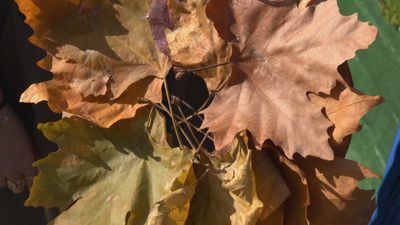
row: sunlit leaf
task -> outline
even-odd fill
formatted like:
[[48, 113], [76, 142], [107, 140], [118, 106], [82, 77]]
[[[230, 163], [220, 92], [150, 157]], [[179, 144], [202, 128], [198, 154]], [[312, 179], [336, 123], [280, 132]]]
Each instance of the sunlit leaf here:
[[318, 95], [313, 93], [308, 94], [311, 101], [319, 105], [324, 107], [324, 111], [330, 121], [335, 125], [332, 133], [333, 143], [334, 147], [343, 145], [345, 141], [344, 138], [354, 133], [360, 129], [360, 121], [363, 116], [375, 106], [384, 102], [383, 98], [379, 96], [369, 96], [354, 88], [351, 83], [352, 78], [347, 63], [341, 65], [338, 69], [343, 78], [339, 80], [336, 86], [329, 95], [322, 94]]
[[199, 181], [191, 205], [187, 225], [220, 225], [224, 224], [237, 225], [255, 225], [262, 211], [263, 205], [257, 196], [256, 183], [253, 169], [252, 168], [252, 151], [248, 149], [246, 137], [239, 136], [235, 140], [232, 151], [224, 157], [217, 158], [217, 155], [208, 155], [206, 156], [210, 162], [210, 167], [208, 171]]
[[[231, 54], [231, 48], [224, 40], [220, 38], [213, 24], [207, 16], [206, 11], [207, 1], [197, 0], [189, 0], [183, 5], [174, 5], [171, 10], [175, 21], [176, 30], [172, 32], [168, 33], [168, 41], [172, 51], [172, 61], [177, 65], [187, 69], [194, 69], [229, 62]], [[226, 65], [214, 68], [198, 71], [195, 73], [204, 78], [209, 90], [217, 90], [226, 79], [230, 71], [230, 67]], [[182, 11], [182, 6], [185, 7]]]
[[[33, 185], [30, 197], [25, 204], [33, 206], [58, 207], [64, 211], [54, 220], [53, 224], [58, 225], [109, 225], [134, 224], [149, 224], [153, 225], [176, 224], [184, 224], [187, 215], [191, 197], [194, 191], [194, 180], [192, 168], [192, 155], [190, 151], [171, 148], [164, 142], [165, 138], [149, 136], [147, 129], [159, 129], [166, 131], [164, 126], [153, 127], [165, 123], [163, 118], [157, 113], [150, 116], [151, 121], [145, 122], [150, 117], [146, 111], [142, 111], [134, 120], [124, 120], [107, 129], [99, 127], [82, 119], [76, 118], [65, 118], [58, 122], [43, 124], [39, 126], [48, 139], [53, 141], [59, 145], [60, 150], [35, 163], [40, 172]], [[154, 135], [161, 132], [149, 132]], [[153, 125], [148, 124], [154, 119]]]
[[[257, 146], [260, 147], [265, 140], [269, 139], [282, 148], [288, 157], [292, 157], [294, 153], [299, 153], [303, 156], [314, 156], [325, 159], [333, 159], [333, 152], [328, 143], [328, 128], [332, 125], [322, 113], [322, 107], [311, 102], [307, 97], [308, 92], [328, 94], [340, 78], [336, 68], [346, 60], [354, 57], [356, 50], [367, 48], [375, 38], [377, 30], [366, 23], [359, 22], [356, 15], [345, 17], [340, 14], [337, 5], [336, 0], [328, 1], [302, 9], [297, 7], [296, 1], [277, 2], [261, 1], [238, 1], [214, 0], [209, 3], [208, 7], [209, 15], [221, 36], [227, 41], [232, 41], [233, 48], [232, 63], [232, 72], [230, 80], [225, 89], [218, 93], [209, 108], [204, 111], [205, 119], [203, 127], [208, 127], [214, 135], [217, 150], [221, 150], [230, 144], [233, 137], [239, 131], [247, 129], [254, 135]], [[226, 7], [218, 7], [222, 3]]]
[[[102, 126], [108, 127], [119, 120], [133, 117], [140, 106], [137, 101], [139, 97], [145, 97], [156, 102], [161, 101], [161, 79], [165, 77], [170, 68], [170, 63], [165, 55], [157, 51], [146, 16], [149, 8], [146, 1], [137, 0], [133, 1], [123, 0], [117, 2], [104, 0], [92, 1], [91, 10], [83, 11], [77, 6], [66, 1], [40, 0], [18, 0], [17, 2], [22, 12], [27, 17], [26, 21], [34, 31], [31, 41], [48, 52], [47, 56], [39, 63], [41, 67], [50, 71], [54, 74], [53, 80], [39, 84], [33, 84], [22, 96], [21, 101], [29, 102], [49, 101], [49, 105], [54, 108], [84, 117]], [[107, 104], [113, 110], [107, 110], [95, 104]], [[129, 96], [121, 97], [129, 89]], [[141, 88], [131, 88], [135, 84]]]

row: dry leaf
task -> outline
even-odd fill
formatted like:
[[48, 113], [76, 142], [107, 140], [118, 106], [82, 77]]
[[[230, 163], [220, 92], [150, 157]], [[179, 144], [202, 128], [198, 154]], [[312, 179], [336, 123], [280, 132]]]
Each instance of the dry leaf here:
[[[55, 108], [90, 119], [102, 126], [109, 126], [120, 119], [132, 117], [140, 106], [137, 102], [138, 97], [143, 97], [143, 93], [152, 92], [153, 100], [161, 98], [161, 88], [149, 90], [155, 86], [159, 87], [160, 80], [165, 77], [171, 66], [167, 57], [157, 51], [151, 33], [149, 24], [146, 18], [148, 10], [147, 2], [136, 0], [132, 1], [126, 0], [115, 2], [100, 0], [96, 3], [96, 11], [86, 12], [80, 12], [77, 6], [64, 1], [42, 0], [17, 0], [20, 9], [27, 17], [26, 21], [34, 31], [31, 41], [48, 52], [48, 56], [39, 63], [41, 67], [54, 73], [54, 80], [38, 84], [33, 84], [22, 97], [22, 101], [27, 102], [34, 100], [35, 102], [47, 100]], [[85, 100], [89, 95], [102, 96], [101, 104], [108, 100], [110, 104], [119, 103], [119, 112], [125, 107], [124, 112], [130, 112], [112, 121], [107, 120], [118, 115], [105, 115], [99, 116], [102, 112], [97, 111], [96, 107], [92, 107], [94, 100]], [[34, 93], [43, 89], [55, 96], [68, 96], [73, 95], [75, 100], [80, 100], [72, 104], [58, 104], [70, 100], [50, 98], [45, 98], [47, 94]], [[142, 87], [139, 92], [130, 91], [129, 101], [119, 99], [125, 91], [139, 82], [143, 85], [151, 85]], [[52, 87], [53, 83], [59, 83], [58, 88]], [[82, 84], [76, 85], [77, 80]], [[83, 95], [80, 99], [77, 95]], [[83, 111], [87, 113], [79, 115]]]
[[55, 112], [61, 113], [63, 111], [73, 114], [94, 122], [105, 127], [109, 127], [119, 120], [130, 118], [134, 116], [137, 110], [146, 105], [138, 103], [138, 98], [132, 98], [132, 96], [142, 96], [154, 102], [161, 102], [161, 97], [158, 93], [161, 89], [163, 81], [159, 79], [147, 78], [133, 84], [116, 100], [111, 100], [104, 96], [92, 97], [94, 96], [84, 97], [70, 88], [70, 86], [66, 85], [63, 79], [56, 76], [53, 80], [43, 83], [35, 84], [28, 88], [21, 96], [21, 101], [36, 103], [47, 100], [50, 108]]
[[324, 1], [327, 1], [325, 0], [297, 0], [298, 2], [298, 7], [301, 8], [305, 8], [309, 6], [318, 4]]
[[384, 102], [383, 98], [379, 96], [369, 96], [355, 89], [352, 84], [352, 80], [350, 70], [347, 63], [343, 63], [338, 69], [338, 70], [342, 77], [338, 82], [336, 86], [329, 95], [322, 94], [318, 95], [313, 93], [308, 94], [311, 101], [319, 105], [324, 107], [324, 111], [328, 118], [334, 125], [332, 136], [333, 140], [332, 147], [339, 148], [346, 143], [344, 138], [358, 131], [360, 127], [359, 122], [362, 117], [370, 110], [377, 105]]
[[311, 203], [308, 212], [308, 219], [312, 225], [363, 225], [368, 224], [376, 203], [372, 199], [374, 192], [373, 190], [369, 191], [362, 190], [357, 187], [358, 182], [366, 178], [375, 178], [378, 176], [358, 163], [346, 159], [336, 158], [332, 161], [326, 161], [315, 158], [309, 158], [305, 159], [299, 157], [298, 164], [305, 174], [308, 182]]
[[[310, 0], [268, 1], [260, 0], [190, 0], [183, 2], [168, 0], [63, 0], [16, 0], [34, 31], [32, 42], [48, 51], [48, 55], [38, 64], [54, 74], [54, 80], [32, 85], [20, 98], [24, 101], [37, 103], [46, 99], [53, 111], [71, 113], [73, 117], [40, 126], [46, 136], [59, 145], [60, 150], [35, 163], [40, 170], [27, 203], [34, 206], [59, 207], [64, 211], [50, 224], [57, 225], [138, 225], [350, 225], [366, 224], [374, 205], [371, 191], [363, 191], [357, 188], [357, 183], [364, 178], [377, 177], [372, 172], [356, 163], [338, 157], [337, 147], [345, 148], [351, 134], [357, 130], [360, 118], [371, 108], [383, 100], [378, 97], [365, 96], [347, 84], [350, 77], [340, 77], [336, 67], [354, 56], [356, 50], [366, 48], [375, 38], [376, 30], [365, 23], [358, 22], [356, 16], [346, 17], [340, 15], [336, 1]], [[167, 144], [166, 122], [159, 112], [137, 111], [144, 106], [137, 98], [144, 97], [154, 102], [161, 102], [161, 85], [171, 66], [169, 56], [183, 71], [227, 62], [231, 64], [196, 72], [206, 80], [209, 91], [219, 91], [210, 107], [204, 111], [205, 119], [203, 127], [209, 127], [213, 133], [217, 150], [230, 149], [216, 154], [202, 153], [200, 166], [192, 167], [193, 151], [174, 149]], [[262, 151], [252, 151], [248, 145], [248, 137], [240, 132], [247, 129], [254, 135], [256, 147], [268, 147], [271, 142], [282, 148], [282, 152], [276, 147]], [[291, 159], [295, 153], [334, 160], [329, 162], [312, 157]], [[330, 147], [328, 128], [334, 123], [332, 136], [336, 145]], [[173, 28], [174, 19], [178, 29], [168, 33], [168, 43], [164, 28]]]
[[311, 0], [298, 0], [298, 7], [301, 8], [305, 8], [313, 1]]
[[284, 225], [285, 216], [284, 211], [284, 204], [277, 209], [270, 215], [266, 218], [264, 219], [260, 219], [257, 223], [257, 225]]
[[[192, 168], [189, 173], [185, 173], [186, 176], [179, 177], [180, 181], [175, 183], [176, 187], [173, 187], [174, 191], [168, 194], [155, 204], [154, 204], [150, 214], [149, 213], [147, 224], [150, 225], [185, 225], [189, 210], [190, 205], [190, 201], [194, 194], [195, 188], [195, 176]], [[128, 222], [128, 225], [134, 224], [132, 223]]]
[[92, 9], [96, 8], [99, 2], [99, 0], [64, 0], [64, 1], [69, 3], [75, 6], [79, 6], [79, 8], [81, 12]]
[[328, 118], [333, 123], [335, 127], [333, 131], [333, 137], [336, 143], [340, 145], [343, 141], [344, 137], [352, 134], [359, 130], [360, 127], [359, 122], [360, 120], [370, 109], [383, 102], [383, 98], [379, 96], [369, 96], [351, 87], [345, 88], [343, 86], [339, 86], [333, 90], [330, 96], [321, 97], [317, 95], [313, 94], [310, 95], [311, 100], [316, 103], [324, 107]]
[[255, 225], [261, 213], [263, 205], [257, 197], [255, 178], [252, 168], [252, 151], [248, 149], [246, 137], [238, 136], [235, 140], [234, 147], [225, 158], [217, 158], [217, 155], [208, 155], [211, 162], [209, 171], [200, 179], [196, 189], [196, 192], [192, 200], [188, 219], [186, 225], [251, 225]]
[[255, 176], [256, 179], [257, 195], [260, 200], [263, 204], [263, 208], [262, 212], [260, 216], [260, 220], [264, 220], [280, 208], [289, 196], [291, 192], [286, 184], [284, 179], [276, 166], [265, 152], [257, 151], [253, 151], [253, 159], [252, 163]]
[[307, 210], [310, 204], [310, 199], [308, 185], [305, 175], [295, 162], [289, 159], [279, 151], [276, 149], [267, 149], [271, 156], [271, 157], [275, 162], [285, 180], [285, 181], [288, 186], [291, 193], [289, 197], [284, 204], [284, 221], [283, 225], [308, 225], [310, 224], [307, 218]]
[[156, 43], [155, 43], [160, 52], [164, 53], [166, 56], [170, 57], [171, 53], [168, 44], [167, 38], [165, 32], [166, 28], [173, 30], [174, 26], [170, 13], [168, 6], [168, 0], [152, 0], [150, 8], [148, 17], [152, 34], [154, 39]]
[[[51, 223], [55, 225], [118, 225], [122, 224], [133, 225], [145, 224], [152, 225], [164, 225], [169, 221], [175, 221], [174, 225], [183, 225], [188, 212], [191, 197], [194, 192], [194, 175], [192, 169], [192, 162], [193, 156], [191, 152], [171, 148], [165, 143], [156, 143], [151, 139], [166, 140], [162, 137], [150, 137], [146, 131], [146, 124], [149, 114], [144, 109], [135, 119], [122, 121], [107, 129], [98, 127], [87, 121], [77, 118], [65, 118], [58, 122], [43, 124], [39, 126], [47, 138], [57, 143], [60, 150], [35, 163], [41, 172], [34, 180], [34, 184], [26, 204], [32, 206], [59, 207], [64, 211]], [[150, 128], [165, 130], [163, 118], [159, 113], [154, 114], [155, 125], [164, 125]], [[158, 132], [149, 132], [153, 134]]]
[[[169, 45], [172, 51], [172, 59], [175, 65], [177, 65], [186, 69], [194, 69], [222, 63], [229, 62], [231, 54], [231, 49], [226, 42], [219, 37], [217, 32], [212, 23], [206, 15], [206, 9], [207, 1], [199, 0], [189, 0], [183, 5], [176, 5], [175, 3], [171, 9], [177, 29], [167, 34]], [[204, 78], [209, 90], [213, 91], [218, 89], [230, 72], [230, 67], [227, 65], [214, 68], [198, 71], [195, 73]], [[182, 10], [181, 6], [185, 7], [185, 10]]]
[[384, 101], [382, 97], [378, 96], [368, 96], [355, 89], [354, 90], [350, 69], [347, 62], [338, 67], [338, 71], [342, 77], [337, 82], [336, 86], [329, 95], [323, 94], [318, 95], [310, 92], [309, 97], [311, 101], [323, 107], [324, 107], [324, 113], [327, 117], [334, 125], [333, 129], [328, 130], [331, 137], [332, 138], [328, 141], [335, 152], [335, 156], [343, 158], [345, 157], [351, 139], [350, 135], [359, 130], [359, 122], [363, 115], [367, 113], [370, 109]]
[[[313, 157], [303, 158], [297, 156], [295, 162], [287, 158], [280, 149], [269, 146], [264, 150], [269, 153], [283, 177], [291, 192], [290, 196], [285, 202], [283, 206], [284, 210], [284, 225], [332, 225], [336, 224], [351, 225], [360, 225], [367, 224], [374, 208], [375, 204], [372, 198], [374, 191], [368, 191], [362, 190], [357, 187], [359, 181], [369, 178], [374, 178], [378, 176], [373, 172], [351, 160], [336, 158], [332, 161], [327, 161]], [[270, 224], [265, 221], [260, 221], [260, 224]]]
[[[232, 58], [232, 73], [227, 87], [217, 94], [211, 105], [204, 111], [205, 119], [203, 127], [208, 127], [214, 135], [217, 150], [223, 149], [231, 143], [235, 134], [247, 128], [254, 136], [258, 148], [265, 140], [269, 139], [282, 148], [287, 156], [291, 158], [295, 152], [305, 156], [310, 155], [329, 160], [333, 159], [334, 155], [328, 143], [329, 136], [327, 130], [332, 125], [324, 116], [321, 111], [322, 107], [311, 102], [307, 97], [306, 92], [323, 93], [329, 93], [339, 78], [337, 67], [346, 60], [355, 57], [355, 50], [367, 48], [376, 36], [376, 29], [366, 23], [359, 22], [356, 15], [350, 16], [342, 16], [339, 12], [336, 0], [329, 1], [303, 9], [299, 9], [295, 1], [272, 3], [263, 1], [215, 0], [208, 5], [208, 14], [214, 23], [221, 37], [237, 37], [237, 41], [233, 43], [234, 51]], [[224, 3], [225, 7], [217, 8], [218, 4]]]

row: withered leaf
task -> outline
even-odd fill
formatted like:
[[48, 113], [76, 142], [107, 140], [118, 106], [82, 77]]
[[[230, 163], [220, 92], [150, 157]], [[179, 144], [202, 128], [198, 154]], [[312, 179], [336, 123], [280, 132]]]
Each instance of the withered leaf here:
[[[286, 183], [284, 178], [276, 166], [265, 152], [257, 151], [253, 151], [253, 156], [252, 163], [255, 176], [256, 180], [257, 193], [258, 197], [263, 204], [263, 208], [262, 212], [260, 216], [260, 220], [263, 220], [269, 217], [277, 210], [281, 207], [286, 200], [291, 194], [291, 192], [288, 187]], [[276, 214], [274, 217], [280, 218]]]
[[311, 0], [298, 0], [298, 6], [301, 8], [305, 8], [313, 1]]
[[217, 157], [217, 155], [212, 155], [206, 154], [210, 161], [209, 170], [201, 178], [198, 182], [195, 195], [192, 200], [188, 219], [186, 225], [220, 225], [224, 224], [235, 225], [255, 225], [262, 211], [263, 203], [257, 197], [256, 183], [254, 173], [252, 167], [252, 151], [248, 149], [246, 137], [238, 136], [235, 140], [232, 150], [223, 157]]
[[133, 84], [117, 99], [111, 100], [105, 96], [100, 96], [96, 97], [92, 96], [84, 97], [66, 84], [64, 80], [55, 75], [55, 79], [46, 82], [33, 85], [21, 95], [21, 101], [28, 102], [37, 103], [47, 99], [48, 105], [54, 112], [60, 113], [64, 111], [81, 117], [94, 122], [105, 127], [109, 127], [119, 120], [133, 117], [136, 113], [136, 111], [145, 105], [137, 101], [139, 100], [131, 97], [135, 96], [142, 96], [154, 102], [161, 102], [161, 96], [157, 93], [161, 90], [162, 84], [162, 80], [153, 80], [153, 78], [146, 78]]
[[318, 94], [310, 93], [309, 97], [311, 101], [324, 107], [324, 113], [327, 117], [334, 125], [329, 131], [330, 138], [329, 143], [335, 152], [335, 156], [343, 158], [345, 157], [351, 139], [351, 135], [360, 128], [359, 122], [362, 116], [375, 106], [383, 102], [383, 98], [379, 96], [368, 96], [359, 91], [354, 88], [350, 70], [347, 61], [338, 67], [338, 71], [342, 78], [338, 80], [336, 85], [329, 95], [323, 94]]
[[165, 32], [166, 28], [173, 30], [174, 26], [170, 13], [168, 6], [168, 0], [152, 0], [149, 12], [148, 19], [150, 24], [150, 28], [156, 45], [160, 52], [164, 53], [166, 56], [170, 57], [171, 53], [168, 44], [167, 38]]
[[335, 125], [332, 133], [332, 137], [334, 141], [334, 147], [339, 147], [343, 145], [344, 139], [347, 136], [356, 132], [359, 128], [359, 121], [370, 109], [385, 101], [381, 96], [369, 96], [355, 89], [352, 84], [352, 79], [350, 69], [347, 62], [339, 66], [338, 71], [340, 74], [342, 79], [338, 80], [336, 86], [329, 95], [309, 93], [309, 96], [312, 102], [316, 103], [324, 107], [325, 113], [330, 121]]
[[[149, 8], [146, 1], [133, 0], [135, 1], [123, 0], [117, 2], [104, 0], [84, 2], [95, 2], [95, 11], [88, 13], [80, 11], [78, 6], [67, 1], [39, 0], [18, 0], [17, 2], [21, 11], [26, 15], [26, 21], [34, 31], [31, 41], [48, 52], [48, 56], [38, 63], [43, 68], [53, 72], [54, 80], [38, 84], [34, 84], [26, 91], [21, 100], [27, 102], [49, 101], [49, 105], [64, 111], [84, 117], [102, 126], [108, 127], [118, 120], [133, 117], [136, 111], [141, 105], [137, 103], [138, 97], [144, 97], [143, 93], [149, 93], [155, 101], [161, 101], [161, 88], [159, 84], [168, 72], [171, 66], [167, 56], [157, 51], [146, 16]], [[118, 105], [118, 110], [102, 110], [97, 108], [96, 103], [101, 104]], [[72, 105], [72, 100], [58, 99], [54, 96], [74, 96], [75, 101]], [[129, 87], [138, 83], [145, 85], [136, 92]], [[122, 100], [121, 96], [129, 89], [130, 97]], [[39, 90], [48, 90], [43, 94], [36, 92]], [[47, 94], [54, 95], [49, 99]], [[155, 85], [159, 89], [152, 89]], [[66, 100], [70, 104], [63, 104]], [[111, 122], [108, 118], [115, 118]], [[101, 97], [99, 101], [96, 97]], [[80, 84], [76, 85], [77, 80]], [[57, 86], [53, 86], [56, 82]]]
[[[165, 136], [164, 118], [158, 113], [149, 116], [152, 123], [148, 124], [149, 113], [145, 110], [141, 110], [135, 119], [121, 121], [107, 129], [99, 127], [85, 120], [78, 118], [65, 118], [57, 122], [39, 125], [47, 138], [57, 143], [60, 150], [35, 163], [41, 172], [34, 180], [34, 184], [26, 204], [32, 206], [59, 207], [63, 212], [50, 224], [59, 225], [138, 225], [142, 224], [155, 225], [163, 225], [167, 224], [184, 225], [188, 212], [191, 198], [194, 192], [194, 184], [195, 180], [192, 168], [192, 160], [193, 156], [191, 152], [171, 148], [164, 142]], [[151, 132], [154, 128], [162, 131]], [[154, 134], [163, 135], [153, 137]], [[150, 132], [145, 131], [150, 128]]]
[[317, 4], [321, 2], [325, 1], [327, 0], [297, 0], [298, 2], [298, 7], [301, 8], [305, 8], [314, 4]]
[[96, 7], [99, 2], [99, 0], [68, 0], [66, 1], [70, 2], [75, 5], [79, 6], [79, 11], [82, 13], [87, 13], [91, 11], [96, 9]]
[[282, 205], [266, 218], [264, 219], [260, 219], [257, 223], [257, 225], [284, 225], [285, 216], [284, 211], [284, 205]]
[[306, 178], [304, 173], [295, 162], [289, 159], [282, 153], [276, 149], [267, 149], [283, 177], [290, 190], [291, 194], [285, 202], [283, 207], [284, 211], [284, 225], [308, 225], [310, 224], [307, 218], [307, 210], [310, 204], [310, 199], [308, 185]]
[[324, 107], [328, 118], [334, 125], [333, 138], [338, 145], [342, 144], [345, 137], [354, 133], [360, 129], [359, 120], [371, 109], [375, 106], [383, 102], [383, 98], [379, 96], [369, 96], [351, 87], [345, 87], [341, 85], [334, 88], [329, 96], [321, 96], [313, 94], [310, 94], [310, 100]]
[[[305, 156], [310, 155], [329, 160], [334, 158], [333, 152], [328, 143], [329, 136], [327, 130], [332, 124], [324, 116], [321, 111], [322, 107], [310, 101], [307, 97], [307, 92], [320, 93], [329, 93], [339, 78], [337, 67], [346, 60], [355, 57], [355, 50], [367, 48], [376, 36], [376, 29], [366, 23], [359, 22], [356, 15], [350, 16], [342, 16], [339, 11], [336, 0], [328, 1], [303, 9], [297, 8], [297, 2], [293, 0], [282, 2], [277, 2], [273, 4], [268, 1], [212, 0], [208, 6], [208, 15], [216, 25], [218, 31], [223, 38], [231, 37], [229, 41], [233, 41], [232, 70], [230, 80], [225, 89], [218, 93], [210, 106], [204, 111], [205, 119], [203, 127], [208, 127], [214, 135], [217, 150], [222, 150], [231, 143], [235, 134], [247, 128], [254, 135], [258, 148], [265, 140], [269, 139], [282, 148], [290, 159], [295, 152]], [[222, 3], [226, 7], [218, 8]]]
[[305, 174], [308, 182], [311, 203], [308, 212], [308, 218], [311, 225], [335, 225], [339, 224], [348, 225], [364, 225], [368, 223], [376, 204], [372, 198], [374, 191], [368, 191], [362, 190], [357, 187], [358, 182], [366, 178], [373, 178], [378, 176], [362, 165], [353, 161], [336, 157], [333, 161], [326, 161], [312, 157], [305, 159], [299, 157], [296, 161]]
[[[176, 30], [167, 34], [168, 42], [171, 48], [172, 60], [175, 65], [188, 69], [195, 69], [218, 64], [229, 62], [231, 54], [231, 49], [227, 42], [220, 38], [213, 24], [207, 16], [206, 11], [207, 1], [199, 0], [189, 0], [182, 5], [172, 5], [175, 6], [170, 8], [175, 22]], [[227, 65], [195, 72], [197, 75], [203, 77], [207, 85], [208, 89], [212, 91], [217, 90], [226, 79], [230, 72], [230, 67]], [[181, 9], [185, 6], [184, 10]]]

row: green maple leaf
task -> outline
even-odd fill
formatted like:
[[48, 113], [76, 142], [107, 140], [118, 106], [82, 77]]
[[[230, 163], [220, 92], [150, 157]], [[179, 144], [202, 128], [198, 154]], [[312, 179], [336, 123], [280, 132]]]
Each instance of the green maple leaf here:
[[184, 224], [187, 215], [191, 197], [194, 191], [194, 177], [192, 167], [192, 151], [173, 149], [168, 146], [165, 136], [164, 118], [159, 113], [153, 113], [151, 117], [145, 109], [134, 119], [121, 121], [108, 129], [98, 127], [87, 121], [79, 118], [65, 118], [57, 122], [44, 124], [39, 126], [47, 138], [58, 144], [60, 148], [58, 152], [50, 154], [47, 158], [37, 161], [34, 165], [39, 168], [40, 172], [34, 183], [30, 197], [25, 204], [33, 206], [58, 207], [65, 211], [50, 224], [59, 225], [95, 225], [152, 224]]

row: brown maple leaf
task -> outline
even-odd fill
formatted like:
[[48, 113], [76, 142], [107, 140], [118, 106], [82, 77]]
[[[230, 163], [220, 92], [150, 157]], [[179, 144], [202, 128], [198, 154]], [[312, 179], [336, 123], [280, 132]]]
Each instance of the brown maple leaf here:
[[335, 143], [339, 145], [343, 143], [343, 139], [347, 136], [354, 133], [360, 129], [359, 121], [370, 109], [379, 104], [383, 102], [383, 98], [379, 96], [369, 96], [351, 87], [343, 88], [343, 86], [339, 86], [333, 90], [330, 96], [320, 96], [312, 94], [310, 96], [311, 100], [316, 103], [320, 105], [324, 106], [327, 116], [330, 121], [334, 123], [333, 138]]
[[[136, 113], [136, 111], [146, 105], [138, 102], [137, 96], [142, 96], [154, 102], [161, 102], [161, 97], [158, 93], [161, 89], [163, 81], [160, 79], [146, 78], [134, 83], [118, 98], [114, 100], [110, 100], [107, 96], [96, 96], [92, 95], [88, 96], [78, 92], [77, 89], [85, 87], [86, 83], [80, 80], [72, 81], [67, 80], [62, 76], [55, 73], [55, 77], [49, 81], [32, 85], [21, 95], [21, 101], [33, 103], [38, 103], [44, 100], [48, 100], [48, 106], [55, 112], [60, 113], [65, 112], [82, 117], [105, 127], [108, 127], [120, 120], [133, 117]], [[63, 65], [64, 70], [69, 65]], [[74, 88], [75, 82], [78, 87]]]
[[338, 82], [336, 86], [329, 95], [322, 94], [318, 95], [313, 93], [308, 94], [311, 101], [323, 107], [326, 115], [330, 121], [335, 125], [332, 133], [333, 143], [334, 147], [338, 147], [344, 144], [344, 138], [354, 133], [360, 129], [359, 123], [361, 118], [372, 108], [379, 104], [383, 103], [384, 99], [380, 96], [369, 96], [355, 89], [352, 84], [352, 80], [350, 70], [348, 64], [344, 62], [338, 69], [338, 70], [342, 77]]
[[[212, 22], [206, 15], [206, 11], [207, 1], [199, 0], [190, 0], [180, 5], [174, 4], [171, 8], [171, 13], [174, 19], [176, 30], [172, 31], [167, 34], [168, 43], [171, 48], [172, 60], [174, 65], [191, 70], [228, 62], [231, 55], [231, 49], [227, 42], [220, 38]], [[230, 72], [230, 66], [227, 65], [194, 72], [199, 76], [203, 77], [209, 90], [212, 91], [218, 90], [226, 79]]]
[[307, 211], [310, 204], [310, 195], [308, 186], [308, 182], [303, 171], [299, 167], [295, 162], [289, 159], [283, 154], [279, 151], [275, 149], [268, 149], [268, 151], [262, 151], [267, 153], [275, 163], [285, 181], [288, 186], [291, 193], [288, 198], [283, 204], [284, 223], [281, 224], [290, 225], [309, 225], [309, 222], [307, 218]]
[[309, 6], [318, 4], [324, 1], [327, 1], [325, 0], [297, 0], [298, 2], [298, 7], [301, 8], [305, 8]]
[[359, 182], [367, 178], [377, 178], [378, 176], [367, 168], [353, 161], [336, 157], [333, 161], [326, 161], [312, 157], [305, 159], [299, 157], [296, 161], [300, 168], [304, 171], [308, 184], [310, 196], [310, 205], [308, 209], [307, 217], [312, 225], [333, 225], [342, 224], [363, 225], [368, 223], [375, 207], [375, 203], [373, 199], [374, 190], [361, 190], [358, 186]]
[[322, 107], [310, 101], [307, 97], [307, 92], [320, 93], [329, 93], [340, 77], [336, 68], [346, 60], [354, 57], [356, 50], [367, 48], [375, 38], [377, 32], [375, 28], [357, 20], [357, 15], [349, 16], [342, 16], [339, 11], [336, 0], [332, 0], [302, 9], [298, 8], [296, 1], [290, 0], [272, 4], [268, 1], [214, 0], [208, 6], [208, 15], [214, 23], [221, 37], [233, 44], [233, 53], [231, 58], [232, 66], [232, 71], [229, 82], [224, 90], [218, 93], [210, 106], [204, 112], [205, 120], [202, 126], [209, 128], [214, 135], [216, 148], [220, 150], [231, 143], [235, 134], [242, 130], [247, 129], [254, 135], [257, 147], [260, 147], [265, 140], [269, 139], [282, 148], [287, 156], [291, 158], [295, 152], [305, 156], [309, 155], [330, 160], [334, 158], [333, 153], [328, 143], [329, 136], [327, 130], [332, 125], [324, 116], [321, 111]]
[[[134, 116], [137, 109], [144, 105], [137, 102], [140, 97], [147, 97], [151, 100], [161, 101], [161, 83], [171, 67], [169, 59], [163, 54], [157, 51], [155, 43], [152, 37], [150, 26], [146, 16], [149, 9], [147, 2], [139, 0], [123, 0], [116, 2], [103, 0], [69, 1], [37, 0], [18, 0], [17, 2], [21, 11], [26, 15], [26, 22], [34, 29], [34, 34], [30, 40], [36, 45], [46, 50], [49, 54], [38, 64], [43, 68], [50, 71], [55, 75], [53, 80], [39, 84], [33, 84], [22, 96], [21, 101], [30, 102], [48, 101], [50, 106], [58, 112], [63, 111], [86, 118], [102, 126], [109, 127], [116, 121]], [[97, 9], [95, 14], [82, 13], [80, 9], [81, 6]]]
[[[268, 147], [263, 149], [262, 153], [274, 162], [290, 191], [290, 195], [279, 207], [275, 207], [271, 213], [267, 218], [260, 217], [259, 225], [321, 225], [348, 224], [360, 225], [367, 224], [371, 215], [375, 205], [372, 199], [374, 191], [368, 190], [362, 190], [358, 188], [358, 183], [367, 178], [375, 178], [379, 176], [363, 166], [353, 161], [337, 157], [332, 161], [327, 161], [313, 157], [302, 158], [297, 156], [295, 160], [288, 159], [279, 147]], [[260, 157], [259, 160], [263, 160], [266, 158]]]

